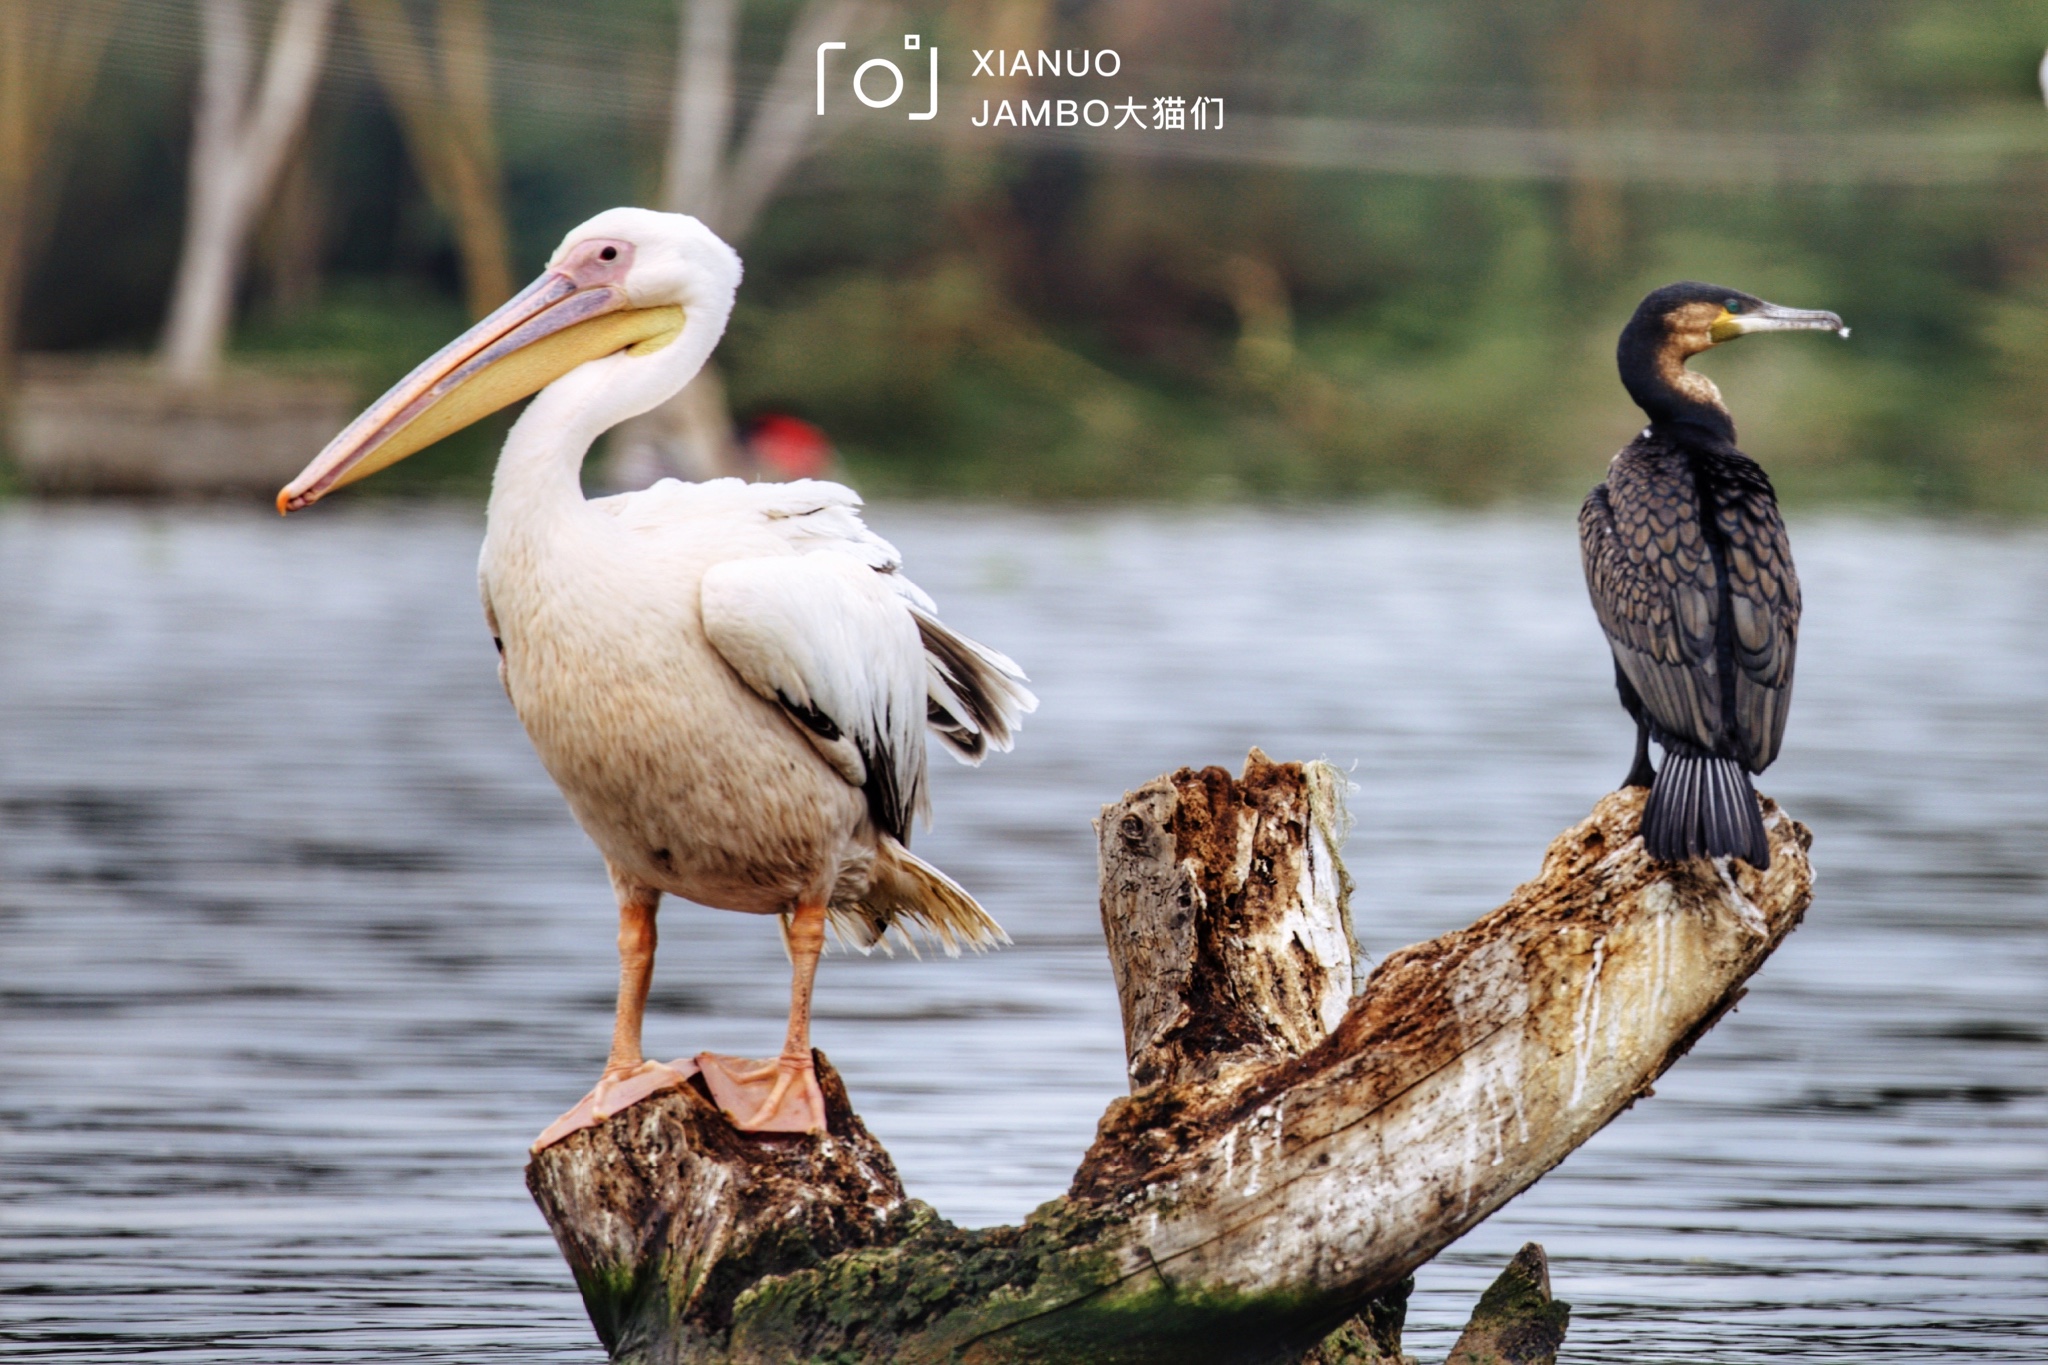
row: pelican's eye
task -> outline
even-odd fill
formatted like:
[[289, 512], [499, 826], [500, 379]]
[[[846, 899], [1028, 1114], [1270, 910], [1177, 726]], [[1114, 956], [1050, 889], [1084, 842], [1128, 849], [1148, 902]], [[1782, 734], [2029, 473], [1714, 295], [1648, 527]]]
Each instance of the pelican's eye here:
[[1729, 314], [1740, 314], [1744, 308], [1741, 300], [1736, 298], [1730, 298], [1724, 301], [1724, 307]]
[[605, 246], [599, 253], [600, 259], [607, 261], [611, 261], [617, 258], [618, 252], [616, 247], [612, 246]]

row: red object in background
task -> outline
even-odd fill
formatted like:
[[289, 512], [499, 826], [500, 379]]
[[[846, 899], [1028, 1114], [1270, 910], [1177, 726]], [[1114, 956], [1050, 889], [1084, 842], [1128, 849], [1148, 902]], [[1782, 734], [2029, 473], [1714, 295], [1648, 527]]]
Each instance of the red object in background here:
[[815, 425], [785, 414], [768, 414], [749, 423], [745, 439], [749, 451], [765, 474], [780, 481], [816, 477], [829, 473], [836, 461], [836, 451], [823, 431]]

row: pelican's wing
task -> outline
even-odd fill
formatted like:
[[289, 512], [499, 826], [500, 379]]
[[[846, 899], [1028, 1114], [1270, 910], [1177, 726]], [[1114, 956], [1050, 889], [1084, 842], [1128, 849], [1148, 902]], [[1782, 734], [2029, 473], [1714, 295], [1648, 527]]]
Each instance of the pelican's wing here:
[[1714, 752], [1722, 735], [1721, 687], [1715, 653], [1718, 583], [1712, 557], [1700, 533], [1691, 478], [1652, 463], [1617, 459], [1606, 483], [1594, 488], [1580, 511], [1581, 550], [1589, 594], [1616, 661], [1662, 733]]
[[895, 547], [866, 527], [859, 514], [860, 496], [841, 485], [824, 481], [803, 480], [779, 485], [742, 485], [770, 523], [799, 553], [849, 557], [867, 566], [906, 604], [917, 625], [924, 646], [928, 722], [958, 761], [977, 765], [990, 749], [1007, 752], [1012, 746], [1013, 732], [1037, 705], [1025, 674], [1012, 659], [949, 629], [940, 621], [932, 599], [901, 572], [902, 557]]
[[701, 588], [702, 619], [709, 642], [755, 692], [781, 706], [849, 783], [864, 790], [878, 828], [907, 844], [912, 816], [927, 813], [926, 764], [922, 730], [926, 715], [926, 665], [919, 624], [904, 600], [874, 569], [849, 554], [795, 554], [724, 561], [705, 571]]

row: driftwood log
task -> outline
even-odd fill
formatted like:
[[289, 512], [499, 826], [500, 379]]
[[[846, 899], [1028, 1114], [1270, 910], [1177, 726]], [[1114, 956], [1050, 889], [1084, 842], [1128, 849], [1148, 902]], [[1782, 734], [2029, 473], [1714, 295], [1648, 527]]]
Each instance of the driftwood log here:
[[[1653, 863], [1636, 835], [1642, 792], [1615, 792], [1551, 844], [1538, 875], [1474, 925], [1389, 955], [1355, 992], [1339, 775], [1322, 765], [1275, 764], [1254, 750], [1240, 779], [1214, 768], [1162, 777], [1105, 809], [1100, 824], [1103, 914], [1123, 1015], [1133, 1094], [1112, 1102], [1068, 1192], [1013, 1228], [958, 1229], [906, 1195], [886, 1154], [861, 1125], [823, 1055], [818, 1067], [831, 1118], [825, 1135], [741, 1136], [694, 1086], [664, 1093], [534, 1156], [527, 1181], [575, 1274], [599, 1337], [619, 1362], [1097, 1362], [1374, 1361], [1397, 1357], [1400, 1314], [1412, 1273], [1627, 1108], [1741, 996], [1745, 981], [1800, 919], [1810, 895], [1807, 831], [1765, 801], [1774, 859], [1767, 873], [1721, 862]], [[1470, 1329], [1461, 1360], [1526, 1359], [1563, 1315], [1550, 1302], [1538, 1248], [1531, 1291], [1490, 1290], [1517, 1355]]]

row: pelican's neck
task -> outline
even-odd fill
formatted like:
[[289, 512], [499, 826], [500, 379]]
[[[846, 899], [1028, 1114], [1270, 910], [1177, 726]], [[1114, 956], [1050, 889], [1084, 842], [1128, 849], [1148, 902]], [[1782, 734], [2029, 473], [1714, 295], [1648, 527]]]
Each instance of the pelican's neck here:
[[536, 395], [512, 427], [497, 461], [487, 513], [492, 527], [536, 524], [579, 510], [584, 503], [580, 471], [591, 446], [609, 423], [599, 426], [588, 419], [588, 402], [584, 398], [563, 380]]
[[581, 484], [581, 466], [598, 437], [619, 423], [650, 410], [677, 394], [701, 369], [722, 335], [730, 309], [729, 297], [720, 305], [686, 306], [685, 323], [675, 340], [658, 351], [637, 356], [622, 352], [583, 364], [539, 392], [514, 424], [498, 459], [487, 516], [492, 525], [541, 527], [580, 512], [586, 504]]

